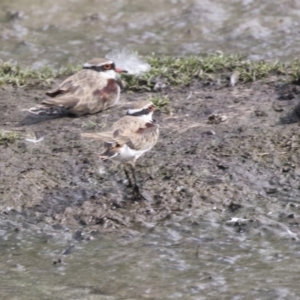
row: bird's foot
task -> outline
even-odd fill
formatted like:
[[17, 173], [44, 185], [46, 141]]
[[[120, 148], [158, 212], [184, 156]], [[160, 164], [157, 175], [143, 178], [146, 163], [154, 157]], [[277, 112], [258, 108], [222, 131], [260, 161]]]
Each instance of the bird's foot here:
[[134, 186], [131, 181], [128, 181], [128, 184], [125, 186], [128, 188], [134, 188]]
[[133, 187], [133, 199], [136, 200], [146, 200], [146, 199], [142, 194], [138, 185], [136, 183]]

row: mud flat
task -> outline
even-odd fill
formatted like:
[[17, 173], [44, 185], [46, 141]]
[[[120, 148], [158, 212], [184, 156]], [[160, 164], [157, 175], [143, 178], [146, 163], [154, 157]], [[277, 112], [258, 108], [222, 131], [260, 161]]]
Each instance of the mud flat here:
[[[248, 68], [240, 77], [235, 86], [231, 86], [229, 76], [240, 64], [225, 64], [200, 73], [203, 64], [199, 63], [199, 73], [189, 73], [191, 68], [184, 69], [176, 60], [165, 60], [160, 62], [152, 57], [152, 66], [160, 65], [162, 76], [158, 76], [159, 70], [155, 67], [156, 76], [124, 79], [125, 89], [122, 95], [122, 101], [133, 101], [144, 98], [151, 98], [159, 106], [154, 119], [161, 125], [161, 136], [155, 148], [138, 161], [137, 172], [142, 191], [147, 201], [136, 201], [126, 183], [121, 167], [110, 163], [100, 164], [97, 154], [101, 151], [101, 143], [80, 139], [80, 133], [104, 130], [125, 113], [123, 107], [117, 107], [96, 115], [76, 119], [64, 118], [21, 127], [16, 127], [22, 117], [21, 109], [34, 105], [44, 97], [45, 89], [43, 80], [32, 82], [33, 75], [24, 80], [22, 88], [5, 81], [1, 87], [0, 104], [1, 113], [0, 210], [5, 219], [18, 215], [35, 223], [66, 227], [75, 232], [79, 229], [90, 233], [137, 227], [153, 227], [159, 222], [169, 219], [186, 219], [195, 224], [204, 221], [211, 225], [217, 222], [227, 224], [229, 230], [250, 232], [248, 234], [264, 234], [266, 230], [271, 233], [292, 237], [297, 236], [299, 229], [299, 186], [300, 172], [299, 157], [300, 153], [299, 128], [297, 110], [299, 87], [296, 81], [296, 66], [289, 74], [275, 65], [253, 77]], [[163, 72], [167, 67], [171, 73], [168, 78]], [[185, 58], [184, 63], [191, 64], [191, 58]], [[256, 62], [256, 70], [264, 70]], [[32, 141], [41, 138], [39, 142]]]

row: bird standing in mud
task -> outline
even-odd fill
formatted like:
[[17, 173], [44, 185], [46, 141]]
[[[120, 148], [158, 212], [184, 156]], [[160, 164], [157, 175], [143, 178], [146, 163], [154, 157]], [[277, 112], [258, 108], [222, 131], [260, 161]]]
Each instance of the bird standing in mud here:
[[84, 64], [82, 70], [64, 80], [58, 87], [46, 93], [47, 96], [52, 97], [42, 101], [41, 105], [23, 110], [29, 113], [21, 123], [20, 125], [36, 123], [44, 120], [67, 116], [74, 117], [79, 117], [84, 115], [97, 113], [117, 104], [120, 97], [120, 87], [117, 81], [118, 77], [118, 73], [127, 72], [116, 67], [113, 61], [103, 58], [96, 58]]
[[[133, 186], [133, 190], [136, 195], [141, 196], [137, 182], [135, 172], [135, 164], [137, 159], [145, 153], [153, 148], [157, 141], [159, 136], [159, 125], [156, 125], [152, 117], [155, 107], [151, 101], [137, 101], [132, 103], [127, 111], [127, 115], [123, 117], [113, 124], [109, 131], [100, 133], [82, 133], [81, 136], [84, 137], [101, 140], [105, 143], [105, 150], [99, 157], [104, 160], [111, 159], [117, 161], [122, 162], [124, 167], [124, 171], [130, 186]], [[130, 168], [132, 175], [134, 185], [132, 182], [127, 166]]]

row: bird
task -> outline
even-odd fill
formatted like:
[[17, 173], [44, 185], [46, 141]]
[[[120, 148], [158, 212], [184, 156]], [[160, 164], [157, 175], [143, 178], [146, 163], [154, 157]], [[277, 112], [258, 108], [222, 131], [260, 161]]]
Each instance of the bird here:
[[118, 73], [126, 73], [127, 71], [116, 67], [114, 61], [104, 58], [94, 58], [83, 65], [83, 69], [64, 80], [58, 87], [45, 93], [50, 97], [42, 101], [40, 105], [27, 109], [22, 110], [29, 113], [21, 123], [36, 123], [43, 120], [62, 117], [66, 116], [71, 117], [79, 117], [90, 114], [95, 114], [117, 104], [120, 98], [120, 86], [118, 82]]
[[[80, 137], [95, 139], [104, 142], [105, 150], [100, 155], [100, 159], [105, 160], [112, 160], [121, 162], [130, 187], [133, 187], [134, 194], [141, 196], [135, 173], [135, 166], [137, 159], [147, 152], [151, 150], [157, 142], [159, 137], [159, 125], [151, 118], [156, 108], [152, 102], [147, 100], [139, 100], [131, 103], [127, 111], [127, 114], [114, 123], [108, 131], [97, 133], [82, 133]], [[128, 166], [132, 174], [133, 184], [127, 167]]]

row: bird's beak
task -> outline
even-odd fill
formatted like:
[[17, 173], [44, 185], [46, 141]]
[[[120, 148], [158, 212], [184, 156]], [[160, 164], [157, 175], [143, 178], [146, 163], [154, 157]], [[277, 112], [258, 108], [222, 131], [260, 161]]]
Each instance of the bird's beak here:
[[116, 67], [115, 70], [116, 72], [121, 73], [128, 73], [128, 71], [121, 69]]

